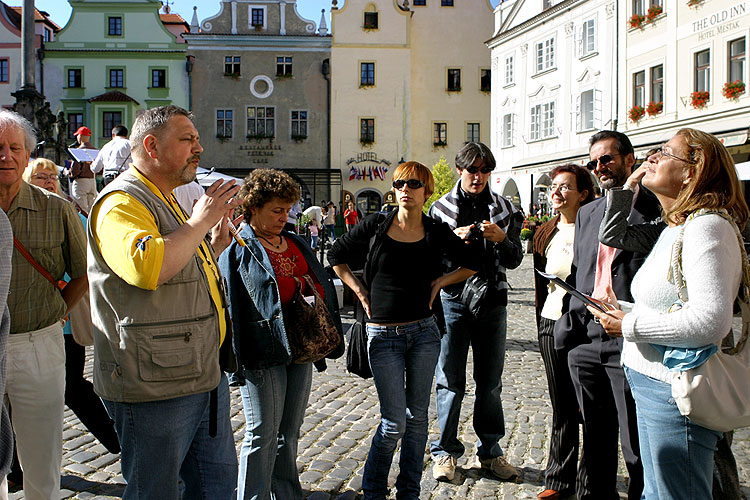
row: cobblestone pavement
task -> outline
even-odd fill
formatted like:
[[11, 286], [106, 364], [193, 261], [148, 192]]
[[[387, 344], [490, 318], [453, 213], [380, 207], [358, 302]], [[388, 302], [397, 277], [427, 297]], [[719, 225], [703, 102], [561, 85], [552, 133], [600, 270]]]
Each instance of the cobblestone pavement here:
[[[513, 289], [510, 293], [507, 352], [504, 376], [503, 402], [507, 430], [501, 444], [510, 462], [522, 468], [523, 476], [518, 483], [497, 481], [470, 467], [476, 438], [471, 427], [473, 383], [467, 389], [466, 403], [461, 414], [460, 435], [468, 451], [458, 462], [459, 470], [453, 483], [440, 483], [432, 479], [430, 458], [426, 453], [421, 499], [439, 500], [458, 499], [533, 499], [542, 488], [542, 472], [545, 464], [551, 415], [543, 366], [537, 347], [533, 308], [533, 287], [531, 257], [527, 256], [520, 268], [507, 273]], [[373, 433], [380, 419], [376, 392], [371, 380], [363, 380], [346, 372], [343, 359], [330, 363], [327, 372], [314, 374], [310, 402], [302, 429], [298, 465], [306, 497], [310, 500], [352, 500], [358, 497], [364, 463]], [[119, 456], [108, 454], [69, 410], [65, 413], [62, 479], [64, 498], [87, 499], [120, 498], [124, 482], [120, 473]], [[750, 430], [736, 432], [734, 448], [745, 493], [750, 495]], [[245, 426], [239, 390], [234, 389], [232, 400], [232, 419], [238, 450]], [[434, 439], [438, 433], [433, 395], [430, 411], [430, 439]], [[621, 497], [625, 498], [625, 468], [621, 461], [618, 478]], [[394, 463], [390, 483], [395, 484], [397, 468]], [[22, 493], [17, 491], [10, 494], [11, 499], [23, 499]], [[350, 309], [345, 319], [351, 323]]]

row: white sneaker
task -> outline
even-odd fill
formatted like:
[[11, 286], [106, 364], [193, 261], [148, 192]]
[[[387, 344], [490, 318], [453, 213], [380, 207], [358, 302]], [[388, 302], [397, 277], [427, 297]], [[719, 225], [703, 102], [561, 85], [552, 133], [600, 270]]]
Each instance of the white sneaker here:
[[434, 479], [441, 481], [452, 481], [454, 477], [457, 462], [456, 458], [448, 454], [441, 454], [434, 457], [433, 474]]

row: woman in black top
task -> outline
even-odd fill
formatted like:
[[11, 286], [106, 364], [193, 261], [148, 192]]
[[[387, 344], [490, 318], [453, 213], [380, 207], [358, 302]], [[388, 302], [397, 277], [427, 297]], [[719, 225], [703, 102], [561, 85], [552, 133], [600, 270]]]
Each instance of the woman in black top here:
[[[336, 241], [329, 253], [329, 261], [338, 275], [357, 295], [367, 314], [368, 353], [381, 408], [381, 422], [374, 436], [365, 467], [362, 487], [365, 500], [385, 499], [388, 493], [387, 478], [396, 444], [401, 439], [400, 473], [396, 483], [398, 498], [418, 500], [428, 426], [427, 415], [433, 376], [440, 349], [440, 332], [431, 307], [441, 287], [464, 280], [475, 272], [467, 247], [445, 224], [423, 215], [423, 205], [434, 189], [434, 181], [430, 170], [418, 162], [406, 162], [395, 169], [393, 182], [398, 208], [387, 215], [377, 214], [369, 216]], [[362, 255], [367, 255], [362, 282], [351, 273], [350, 265], [360, 268]], [[465, 266], [443, 275], [444, 257]]]

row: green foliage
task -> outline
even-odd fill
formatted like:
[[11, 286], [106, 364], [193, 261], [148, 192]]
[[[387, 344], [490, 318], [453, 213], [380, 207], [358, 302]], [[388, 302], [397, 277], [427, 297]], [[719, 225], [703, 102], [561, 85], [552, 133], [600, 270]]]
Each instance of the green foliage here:
[[521, 231], [520, 235], [520, 239], [524, 241], [531, 240], [534, 234], [532, 230], [527, 228], [523, 228]]
[[431, 169], [435, 183], [435, 189], [433, 193], [426, 202], [423, 208], [424, 213], [426, 214], [433, 203], [453, 188], [457, 180], [455, 169], [451, 167], [442, 155], [439, 160]]

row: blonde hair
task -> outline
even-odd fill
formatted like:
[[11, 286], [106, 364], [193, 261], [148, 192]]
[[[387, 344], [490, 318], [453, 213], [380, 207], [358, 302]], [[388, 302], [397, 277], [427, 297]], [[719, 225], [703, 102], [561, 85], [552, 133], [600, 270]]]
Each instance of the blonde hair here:
[[393, 173], [393, 180], [416, 178], [425, 184], [424, 188], [425, 192], [425, 199], [429, 198], [434, 191], [434, 179], [430, 170], [424, 165], [418, 162], [412, 161], [407, 161], [407, 162], [400, 164]]
[[712, 135], [695, 129], [683, 128], [675, 134], [684, 138], [688, 146], [685, 175], [692, 178], [681, 190], [671, 207], [663, 213], [664, 220], [677, 224], [683, 223], [689, 214], [700, 209], [726, 209], [735, 220], [740, 228], [744, 227], [750, 213], [736, 171], [732, 157], [722, 143]]
[[[32, 176], [38, 172], [43, 171], [47, 171], [53, 173], [57, 176], [59, 172], [55, 163], [48, 159], [44, 158], [39, 158], [32, 161], [25, 169], [22, 175], [23, 180], [31, 185]], [[55, 181], [55, 194], [60, 194], [61, 190], [59, 180], [56, 176]]]

